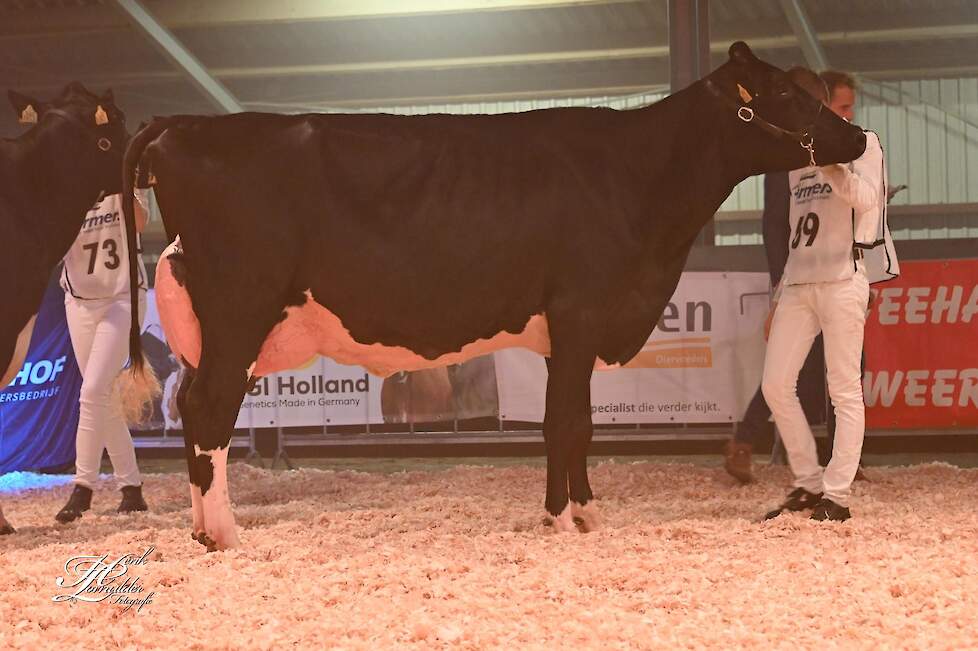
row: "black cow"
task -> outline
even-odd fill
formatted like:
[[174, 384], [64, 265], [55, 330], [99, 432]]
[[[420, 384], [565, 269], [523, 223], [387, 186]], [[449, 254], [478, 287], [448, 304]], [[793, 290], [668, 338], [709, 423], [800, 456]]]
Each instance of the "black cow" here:
[[[194, 509], [194, 537], [212, 550], [238, 544], [226, 486], [226, 452], [236, 415], [250, 379], [274, 369], [261, 363], [269, 338], [292, 327], [315, 331], [310, 314], [324, 318], [316, 346], [293, 358], [298, 364], [314, 351], [383, 372], [457, 362], [472, 353], [521, 342], [512, 334], [503, 344], [483, 345], [498, 334], [520, 333], [543, 314], [549, 345], [531, 346], [549, 356], [544, 435], [547, 452], [546, 508], [558, 530], [575, 530], [573, 515], [596, 525], [585, 463], [591, 435], [589, 382], [595, 363], [624, 364], [643, 347], [676, 286], [693, 240], [737, 183], [754, 174], [853, 160], [865, 149], [864, 133], [825, 110], [778, 69], [758, 60], [744, 43], [735, 43], [728, 62], [693, 86], [642, 109], [562, 108], [501, 115], [285, 115], [177, 116], [159, 119], [135, 136], [125, 157], [126, 183], [131, 186], [138, 163], [151, 168], [168, 236], [179, 236], [181, 247], [160, 266], [172, 281], [159, 308], [172, 345], [181, 304], [200, 324], [187, 362], [196, 368], [182, 384], [178, 400], [184, 421]], [[381, 344], [400, 357], [388, 364], [380, 355]]]
[[[79, 233], [85, 215], [102, 193], [118, 193], [122, 185], [119, 174], [128, 137], [124, 115], [115, 105], [111, 90], [99, 97], [75, 82], [70, 84], [52, 101], [45, 103], [10, 90], [9, 98], [21, 122], [32, 126], [18, 138], [0, 140], [0, 280], [4, 303], [0, 326], [0, 387], [5, 387], [19, 370], [25, 358], [41, 300], [51, 274]], [[0, 534], [14, 531], [0, 514]]]

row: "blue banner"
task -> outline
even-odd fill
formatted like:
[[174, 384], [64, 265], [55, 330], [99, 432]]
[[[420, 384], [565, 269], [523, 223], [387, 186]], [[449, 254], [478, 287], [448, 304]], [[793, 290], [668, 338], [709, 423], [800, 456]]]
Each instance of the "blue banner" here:
[[82, 379], [75, 360], [66, 321], [63, 290], [53, 281], [47, 288], [36, 323], [25, 363], [11, 383], [0, 392], [0, 474], [17, 471], [51, 471], [69, 469], [75, 458], [75, 439], [79, 413], [79, 397]]

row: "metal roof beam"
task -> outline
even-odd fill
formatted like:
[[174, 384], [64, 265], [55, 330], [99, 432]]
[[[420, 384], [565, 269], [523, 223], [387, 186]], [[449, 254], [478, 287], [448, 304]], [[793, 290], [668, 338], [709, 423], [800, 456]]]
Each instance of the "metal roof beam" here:
[[806, 61], [811, 69], [815, 71], [821, 71], [829, 68], [828, 60], [821, 45], [817, 34], [800, 0], [780, 0], [780, 4], [791, 27], [797, 39]]
[[511, 11], [635, 2], [639, 0], [412, 0], [408, 2], [404, 0], [291, 0], [287, 2], [269, 2], [265, 0], [210, 0], [203, 2], [196, 0], [167, 0], [165, 19], [175, 24], [198, 25], [218, 25], [339, 20], [496, 11]]
[[[640, 47], [522, 53], [499, 55], [317, 64], [280, 65], [241, 67], [214, 67], [209, 72], [215, 77], [223, 79], [242, 79], [268, 77], [311, 76], [374, 73], [529, 65], [538, 65], [668, 57], [668, 45]], [[929, 27], [895, 30], [878, 30], [863, 32], [838, 32], [822, 34], [821, 41], [826, 44], [858, 44], [900, 41], [915, 41], [978, 36], [978, 24], [933, 28]], [[91, 76], [93, 83], [151, 83], [157, 81], [171, 81], [180, 75], [176, 72], [156, 70], [127, 73], [109, 73], [103, 76]], [[797, 47], [797, 38], [791, 35], [750, 39], [749, 45], [756, 51], [785, 49]], [[715, 54], [724, 54], [730, 45], [726, 42], [713, 42], [710, 50]], [[115, 0], [119, 2], [135, 0]]]
[[653, 94], [660, 93], [664, 95], [668, 93], [668, 84], [651, 84], [649, 85], [614, 85], [576, 88], [556, 88], [544, 85], [534, 90], [517, 90], [506, 92], [497, 92], [425, 95], [314, 101], [303, 102], [301, 101], [289, 102], [263, 101], [245, 102], [249, 109], [259, 111], [286, 112], [318, 112], [330, 109], [357, 108], [389, 108], [401, 106], [438, 105], [476, 103], [515, 102], [526, 100], [544, 100], [581, 97], [620, 97], [648, 93]]
[[[544, 65], [622, 60], [660, 59], [668, 56], [668, 45], [642, 47], [521, 53], [501, 55], [318, 64], [242, 67], [216, 67], [209, 70], [210, 76], [223, 80], [362, 74], [433, 70], [472, 69], [509, 66]], [[862, 44], [968, 38], [978, 36], [978, 24], [961, 24], [952, 26], [913, 28], [856, 32], [836, 32], [821, 34], [821, 43], [828, 45]], [[157, 70], [86, 75], [87, 82], [96, 85], [129, 86], [133, 87], [173, 82], [183, 76], [179, 71]], [[867, 70], [868, 75], [875, 78], [914, 75], [933, 76], [939, 72], [943, 74], [970, 74], [974, 67], [944, 68], [912, 70]], [[750, 39], [750, 45], [756, 51], [787, 49], [797, 47], [797, 38], [792, 35]], [[23, 85], [22, 92], [39, 92], [63, 86], [63, 80]], [[725, 54], [729, 44], [725, 41], [711, 44], [713, 54]]]
[[[414, 0], [410, 2], [403, 0], [291, 0], [287, 3], [261, 0], [146, 0], [144, 4], [160, 23], [171, 29], [277, 23], [391, 18], [409, 16], [533, 10], [594, 5], [633, 4], [644, 0]], [[0, 36], [37, 35], [125, 29], [128, 24], [124, 18], [99, 6], [55, 7], [6, 13], [0, 28]]]
[[135, 27], [147, 37], [180, 72], [192, 82], [216, 108], [226, 113], [241, 112], [245, 110], [222, 83], [209, 74], [207, 70], [187, 48], [179, 41], [148, 12], [138, 0], [115, 0], [116, 4], [129, 18]]

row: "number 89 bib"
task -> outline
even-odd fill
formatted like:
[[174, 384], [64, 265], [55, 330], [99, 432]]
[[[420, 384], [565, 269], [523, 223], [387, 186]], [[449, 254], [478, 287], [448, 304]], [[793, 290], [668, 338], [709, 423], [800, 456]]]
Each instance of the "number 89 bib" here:
[[[103, 198], [87, 213], [79, 234], [64, 259], [61, 284], [66, 292], [77, 298], [86, 299], [110, 298], [119, 294], [128, 293], [129, 287], [128, 249], [120, 193]], [[139, 267], [140, 287], [145, 287], [145, 271], [140, 260]]]
[[806, 168], [789, 172], [790, 207], [789, 212], [789, 253], [784, 274], [784, 284], [798, 284], [842, 280], [852, 277], [855, 271], [855, 264], [853, 256], [853, 211], [851, 206], [835, 192], [829, 180], [823, 176], [821, 168]]

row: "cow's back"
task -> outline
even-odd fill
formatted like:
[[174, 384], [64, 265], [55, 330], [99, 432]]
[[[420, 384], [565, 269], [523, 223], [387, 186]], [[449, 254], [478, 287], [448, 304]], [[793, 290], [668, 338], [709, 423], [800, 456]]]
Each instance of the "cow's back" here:
[[[341, 320], [357, 342], [402, 346], [431, 360], [498, 333], [523, 331], [532, 315], [541, 315], [555, 295], [599, 306], [640, 249], [629, 230], [640, 217], [642, 183], [623, 182], [639, 170], [640, 143], [629, 126], [637, 115], [607, 110], [569, 110], [495, 116], [440, 116], [345, 115], [305, 116], [240, 115], [201, 120], [162, 138], [154, 166], [159, 180], [158, 192], [168, 230], [183, 235], [190, 272], [212, 273], [201, 257], [212, 254], [235, 272], [228, 280], [281, 295], [283, 303], [300, 303], [306, 291]], [[167, 178], [180, 178], [179, 195], [167, 191]]]

